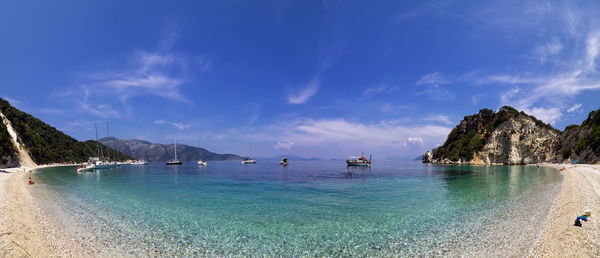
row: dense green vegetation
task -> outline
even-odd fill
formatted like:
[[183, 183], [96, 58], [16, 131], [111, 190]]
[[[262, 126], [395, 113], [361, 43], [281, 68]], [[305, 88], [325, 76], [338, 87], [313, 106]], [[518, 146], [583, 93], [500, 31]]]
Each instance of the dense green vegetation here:
[[580, 139], [575, 148], [575, 153], [578, 155], [587, 148], [589, 148], [593, 151], [600, 151], [600, 109], [590, 112], [587, 119], [582, 122], [582, 127], [588, 127], [592, 130], [590, 133]]
[[447, 144], [437, 149], [438, 153], [442, 158], [447, 158], [453, 161], [458, 161], [461, 157], [469, 160], [473, 158], [475, 153], [483, 148], [484, 144], [484, 140], [483, 137], [474, 131], [462, 135], [458, 134], [455, 127], [448, 137]]
[[[97, 156], [97, 149], [95, 141], [80, 142], [51, 126], [32, 116], [13, 107], [6, 101], [0, 98], [0, 111], [10, 120], [13, 127], [17, 133], [22, 144], [26, 146], [29, 151], [31, 158], [38, 164], [83, 162], [92, 156]], [[112, 150], [111, 153], [117, 153], [117, 160], [133, 159], [129, 156]], [[103, 151], [107, 154], [108, 148], [102, 144]]]
[[0, 119], [0, 165], [5, 164], [10, 161], [9, 160], [11, 157], [16, 160], [16, 156], [15, 154], [16, 152], [14, 147], [12, 143], [11, 144], [10, 136], [7, 130], [6, 131], [6, 127]]

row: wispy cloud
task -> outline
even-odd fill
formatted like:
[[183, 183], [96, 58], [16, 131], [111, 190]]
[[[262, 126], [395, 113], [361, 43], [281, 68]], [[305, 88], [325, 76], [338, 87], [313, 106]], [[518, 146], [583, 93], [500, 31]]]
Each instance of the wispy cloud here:
[[427, 95], [432, 100], [437, 101], [456, 100], [456, 95], [446, 88], [440, 86], [446, 84], [452, 83], [444, 77], [442, 73], [438, 72], [433, 72], [435, 73], [430, 73], [422, 76], [416, 83], [416, 85], [420, 85], [427, 86], [425, 90], [420, 91], [416, 93], [417, 96], [422, 95]]
[[389, 94], [399, 90], [401, 88], [397, 86], [392, 87], [387, 85], [379, 85], [381, 86], [368, 88], [363, 91], [363, 98], [369, 98], [382, 94]]
[[118, 112], [111, 107], [111, 105], [107, 104], [101, 104], [93, 105], [89, 104], [84, 101], [78, 101], [78, 102], [80, 106], [83, 111], [86, 111], [94, 115], [99, 116], [103, 118], [115, 117], [119, 117], [120, 116], [119, 112]]
[[425, 117], [421, 120], [428, 121], [430, 121], [443, 123], [448, 125], [452, 125], [453, 123], [447, 116], [443, 115], [432, 115], [430, 116]]
[[438, 72], [434, 72], [422, 76], [416, 83], [416, 85], [437, 85], [450, 84], [450, 81], [445, 78], [442, 73]]
[[[544, 121], [554, 124], [562, 120], [564, 113], [576, 112], [580, 107], [572, 101], [583, 92], [594, 91], [600, 91], [600, 75], [597, 70], [600, 53], [600, 23], [596, 18], [600, 7], [588, 5], [584, 8], [580, 5], [568, 1], [566, 2], [534, 2], [528, 3], [514, 13], [514, 8], [505, 8], [504, 3], [496, 1], [497, 6], [492, 6], [485, 15], [486, 18], [506, 16], [510, 18], [503, 23], [497, 25], [506, 28], [507, 33], [539, 31], [540, 24], [556, 24], [552, 30], [540, 30], [541, 43], [534, 43], [533, 56], [536, 62], [527, 65], [523, 72], [516, 74], [502, 74], [482, 76], [471, 81], [476, 84], [509, 85], [500, 96], [501, 105], [509, 105], [534, 115]], [[522, 19], [523, 15], [529, 15], [531, 19]], [[508, 9], [511, 13], [507, 14]]]
[[420, 137], [409, 137], [405, 143], [404, 142], [404, 146], [415, 145], [423, 145], [424, 142], [422, 138]]
[[527, 108], [523, 109], [524, 112], [534, 116], [539, 119], [547, 123], [554, 124], [559, 121], [562, 117], [563, 115], [560, 108], [552, 107], [547, 108], [539, 107], [530, 107], [532, 108]]
[[141, 95], [152, 95], [178, 101], [188, 101], [180, 92], [180, 87], [185, 81], [180, 72], [174, 72], [180, 75], [173, 75], [173, 70], [181, 66], [182, 60], [168, 54], [153, 53], [138, 51], [133, 54], [129, 65], [118, 70], [99, 72], [86, 74], [85, 81], [82, 86], [86, 91], [88, 95], [116, 95], [122, 102], [126, 102], [129, 98]]
[[175, 127], [180, 130], [187, 129], [191, 127], [189, 124], [185, 124], [181, 122], [175, 122], [163, 120], [157, 120], [153, 123], [158, 124], [166, 124], [171, 125]]
[[[371, 149], [386, 149], [399, 151], [399, 149], [408, 144], [413, 144], [418, 143], [432, 146], [436, 143], [444, 140], [451, 128], [443, 126], [430, 125], [414, 126], [404, 126], [394, 121], [383, 121], [376, 123], [367, 124], [358, 122], [350, 122], [343, 119], [322, 119], [318, 120], [310, 119], [298, 119], [269, 126], [263, 130], [265, 133], [253, 136], [253, 139], [274, 140], [277, 142], [274, 146], [279, 148], [286, 147], [303, 147], [328, 146], [327, 149], [347, 150], [367, 147]], [[280, 139], [286, 139], [284, 142]]]
[[537, 56], [540, 63], [544, 63], [547, 59], [547, 58], [555, 55], [559, 53], [563, 48], [563, 44], [558, 40], [559, 39], [555, 37], [550, 41], [548, 42], [536, 47], [533, 52]]
[[575, 104], [571, 107], [568, 109], [567, 110], [568, 113], [570, 113], [580, 110], [580, 109], [582, 106], [582, 104], [578, 103], [576, 104]]
[[318, 77], [314, 77], [311, 81], [302, 88], [299, 92], [295, 93], [291, 93], [288, 97], [288, 103], [293, 104], [303, 104], [307, 101], [314, 95], [316, 94], [319, 88], [320, 84], [320, 80]]
[[273, 148], [278, 149], [291, 149], [294, 144], [293, 142], [284, 140], [285, 141], [278, 141], [273, 147]]

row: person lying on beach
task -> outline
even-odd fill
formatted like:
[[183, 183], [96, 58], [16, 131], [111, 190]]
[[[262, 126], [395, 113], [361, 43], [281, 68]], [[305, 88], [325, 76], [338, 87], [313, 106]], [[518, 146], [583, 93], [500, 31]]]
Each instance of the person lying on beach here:
[[33, 185], [34, 183], [34, 181], [30, 178], [32, 177], [29, 177], [28, 182], [29, 185]]

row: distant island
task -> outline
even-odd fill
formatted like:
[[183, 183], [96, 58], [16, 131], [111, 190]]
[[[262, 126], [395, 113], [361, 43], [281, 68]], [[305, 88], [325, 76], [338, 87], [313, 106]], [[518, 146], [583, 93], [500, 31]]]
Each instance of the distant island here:
[[421, 159], [423, 163], [467, 164], [471, 165], [494, 164], [530, 164], [546, 162], [555, 163], [573, 162], [594, 164], [600, 161], [600, 109], [589, 113], [588, 118], [579, 125], [568, 125], [563, 132], [532, 116], [505, 105], [496, 112], [489, 109], [481, 109], [478, 114], [467, 116], [451, 131], [443, 145], [426, 152]]

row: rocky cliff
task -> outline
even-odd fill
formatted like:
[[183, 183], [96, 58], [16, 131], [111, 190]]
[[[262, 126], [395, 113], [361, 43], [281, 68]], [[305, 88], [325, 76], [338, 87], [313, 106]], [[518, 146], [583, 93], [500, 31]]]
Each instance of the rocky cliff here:
[[445, 143], [441, 146], [424, 155], [423, 162], [440, 163], [471, 164], [528, 164], [542, 162], [553, 162], [562, 160], [561, 149], [561, 132], [542, 122], [534, 117], [518, 111], [511, 107], [505, 106], [497, 112], [487, 109], [480, 110], [478, 114], [467, 116], [451, 131]]

